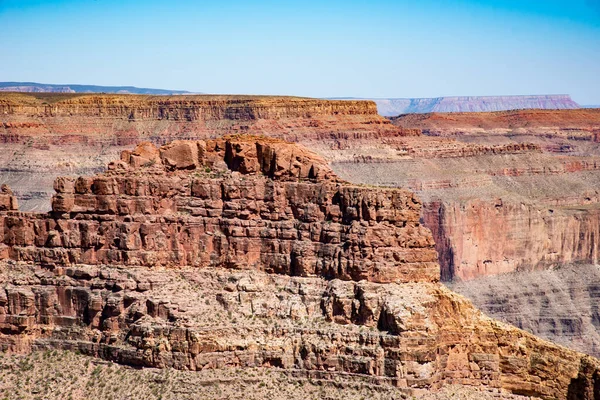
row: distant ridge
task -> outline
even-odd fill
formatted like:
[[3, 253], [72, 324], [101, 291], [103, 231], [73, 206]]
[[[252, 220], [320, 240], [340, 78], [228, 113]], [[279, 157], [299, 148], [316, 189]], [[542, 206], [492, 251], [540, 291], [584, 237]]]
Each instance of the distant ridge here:
[[180, 90], [172, 90], [145, 88], [139, 88], [131, 86], [105, 86], [89, 85], [67, 84], [46, 84], [31, 82], [0, 82], [0, 91], [41, 93], [107, 93], [130, 94], [168, 95], [185, 94], [191, 94], [191, 92]]
[[374, 101], [377, 105], [379, 114], [386, 116], [396, 116], [401, 114], [439, 112], [482, 112], [501, 111], [519, 109], [572, 109], [581, 108], [579, 104], [572, 100], [569, 95], [520, 95], [516, 96], [470, 96], [427, 98], [382, 98], [364, 99]]

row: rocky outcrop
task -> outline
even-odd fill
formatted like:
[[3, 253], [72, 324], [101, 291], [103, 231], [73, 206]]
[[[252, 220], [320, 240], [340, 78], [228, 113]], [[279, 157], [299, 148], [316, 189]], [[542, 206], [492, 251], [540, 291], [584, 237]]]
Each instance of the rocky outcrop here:
[[49, 270], [18, 264], [1, 264], [0, 270], [0, 347], [6, 351], [67, 349], [129, 365], [194, 370], [273, 367], [302, 372], [328, 381], [351, 374], [357, 379], [369, 379], [372, 384], [396, 386], [408, 394], [416, 395], [452, 384], [507, 390], [516, 394], [561, 399], [567, 398], [594, 399], [597, 382], [598, 361], [536, 338], [532, 335], [484, 317], [463, 298], [438, 285], [430, 283], [383, 284], [270, 275], [254, 271], [229, 272], [222, 269], [151, 270], [137, 267], [122, 269], [111, 267], [77, 266]]
[[338, 181], [323, 159], [295, 145], [283, 142], [245, 138], [210, 141], [177, 141], [157, 149], [150, 143], [141, 144], [132, 152], [124, 152], [120, 161], [111, 164], [107, 173], [93, 177], [57, 178], [51, 214], [8, 213], [1, 218], [2, 236], [12, 259], [51, 265], [90, 264], [223, 266], [238, 269], [250, 268], [274, 273], [383, 282], [436, 281], [439, 275], [431, 234], [419, 224], [421, 202], [410, 192], [398, 189], [376, 190], [352, 186]]
[[401, 114], [418, 113], [445, 112], [487, 112], [507, 110], [530, 109], [575, 109], [581, 107], [567, 95], [531, 95], [529, 96], [474, 96], [401, 99], [403, 98], [381, 99], [373, 99], [377, 104], [379, 113], [384, 116], [397, 116]]

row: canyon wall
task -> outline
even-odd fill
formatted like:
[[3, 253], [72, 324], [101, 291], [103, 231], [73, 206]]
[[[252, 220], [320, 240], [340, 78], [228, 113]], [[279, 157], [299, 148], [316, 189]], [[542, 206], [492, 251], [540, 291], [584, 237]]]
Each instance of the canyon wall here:
[[554, 206], [550, 208], [542, 208], [538, 206], [514, 202], [472, 200], [465, 203], [445, 204], [441, 202], [428, 203], [424, 212], [424, 224], [433, 230], [440, 258], [445, 267], [443, 276], [444, 280], [460, 279], [464, 280], [522, 270], [543, 269], [575, 262], [597, 264], [599, 260], [600, 248], [600, 207], [597, 203], [578, 206]]
[[419, 223], [421, 203], [412, 193], [402, 189], [379, 189], [353, 186], [339, 179], [322, 158], [299, 146], [270, 139], [238, 137], [209, 141], [178, 141], [158, 149], [148, 142], [122, 154], [103, 174], [75, 179], [57, 178], [51, 213], [17, 212], [10, 189], [4, 188], [0, 202], [9, 206], [1, 212], [3, 245], [0, 267], [0, 349], [13, 352], [63, 348], [129, 365], [196, 370], [243, 368], [279, 368], [330, 381], [351, 374], [374, 385], [393, 385], [406, 395], [420, 395], [452, 383], [545, 398], [594, 399], [600, 394], [600, 362], [484, 316], [467, 301], [438, 283], [439, 273], [431, 233]]
[[[140, 145], [133, 153], [124, 153], [125, 161], [112, 164], [106, 175], [75, 180], [63, 178], [56, 179], [51, 214], [8, 213], [0, 222], [11, 259], [42, 264], [67, 263], [140, 265], [150, 266], [207, 265], [255, 269], [273, 273], [359, 280], [366, 279], [379, 282], [437, 281], [439, 272], [431, 233], [419, 224], [421, 204], [411, 192], [397, 189], [377, 190], [350, 186], [329, 178], [331, 173], [325, 162], [286, 143], [255, 142], [246, 140], [176, 142], [157, 151], [151, 144]], [[242, 176], [221, 175], [229, 171], [251, 173], [263, 172], [265, 176], [247, 179]], [[165, 164], [177, 171], [191, 169], [200, 170], [194, 174], [165, 174]], [[230, 169], [213, 171], [224, 159]]]
[[[441, 266], [441, 278], [455, 290], [467, 296], [479, 307], [495, 317], [552, 340], [595, 355], [600, 342], [595, 334], [595, 317], [598, 304], [595, 282], [587, 264], [597, 264], [600, 232], [600, 148], [598, 144], [600, 129], [600, 110], [526, 110], [491, 113], [413, 114], [392, 118], [393, 122], [406, 129], [420, 129], [423, 135], [361, 144], [341, 150], [320, 149], [332, 162], [332, 167], [340, 176], [353, 182], [410, 188], [423, 200], [422, 223], [432, 231]], [[559, 284], [550, 278], [547, 288], [540, 276], [568, 267], [582, 276], [591, 276], [589, 283], [569, 278]]]
[[533, 333], [537, 336], [591, 354], [597, 358], [600, 354], [600, 302], [600, 269], [598, 265], [566, 264], [556, 268], [491, 276], [469, 281], [446, 283], [450, 288], [470, 298], [483, 311], [488, 315]]
[[[491, 113], [413, 114], [393, 119], [393, 124], [377, 115], [374, 102], [328, 102], [324, 100], [273, 97], [205, 96], [187, 97], [46, 95], [4, 94], [0, 128], [0, 181], [11, 184], [15, 196], [3, 197], [4, 210], [14, 210], [10, 199], [17, 197], [22, 210], [50, 210], [56, 176], [92, 176], [105, 170], [105, 166], [126, 150], [122, 163], [150, 169], [163, 164], [130, 152], [133, 144], [147, 140], [160, 144], [175, 139], [211, 140], [226, 134], [247, 135], [258, 133], [304, 143], [324, 157], [342, 178], [355, 183], [406, 188], [415, 191], [424, 204], [421, 223], [431, 230], [440, 261], [442, 280], [476, 280], [497, 272], [530, 271], [559, 267], [565, 263], [597, 262], [600, 151], [598, 145], [600, 113], [596, 110], [534, 110]], [[54, 258], [89, 262], [110, 261], [136, 267], [153, 258], [170, 267], [199, 258], [196, 237], [213, 246], [216, 261], [234, 266], [250, 263], [263, 271], [283, 273], [305, 271], [330, 277], [404, 277], [388, 268], [393, 258], [409, 264], [407, 245], [413, 234], [388, 240], [389, 230], [362, 227], [357, 231], [341, 219], [341, 232], [330, 232], [329, 224], [314, 223], [323, 237], [316, 237], [282, 227], [271, 238], [254, 228], [260, 223], [279, 226], [270, 214], [254, 221], [235, 222], [223, 230], [209, 222], [208, 229], [193, 227], [193, 240], [175, 232], [197, 212], [234, 213], [218, 202], [255, 207], [256, 198], [263, 207], [284, 207], [282, 215], [306, 226], [308, 217], [333, 216], [330, 209], [339, 203], [337, 184], [330, 179], [319, 181], [326, 206], [303, 213], [297, 206], [298, 199], [304, 199], [305, 182], [285, 181], [286, 196], [269, 198], [261, 190], [272, 187], [260, 178], [248, 198], [227, 199], [217, 172], [225, 169], [206, 166], [193, 170], [203, 176], [183, 179], [184, 184], [211, 183], [222, 188], [202, 199], [181, 188], [175, 203], [169, 203], [170, 196], [150, 187], [160, 181], [169, 186], [178, 182], [159, 173], [154, 184], [148, 175], [129, 181], [111, 169], [105, 189], [119, 192], [99, 194], [101, 189], [68, 178], [54, 202], [63, 225], [58, 225], [55, 215], [16, 212], [12, 221], [23, 221], [21, 242], [2, 251], [24, 260], [44, 261], [46, 269], [52, 268]], [[328, 241], [351, 237], [354, 232], [369, 234], [369, 242], [357, 245], [377, 260], [383, 252], [385, 263], [356, 269], [356, 251]], [[271, 268], [254, 251], [259, 243], [270, 243], [279, 262]], [[149, 233], [126, 218], [127, 209], [152, 219]], [[575, 331], [576, 341], [590, 347], [579, 349], [594, 355], [594, 345], [584, 339], [585, 331]], [[81, 228], [95, 230], [102, 225], [103, 229], [90, 243]], [[161, 205], [150, 201], [148, 193], [166, 197]], [[129, 195], [124, 185], [139, 186], [140, 194]], [[37, 231], [43, 235], [36, 246], [28, 245]], [[167, 238], [142, 241], [161, 231]], [[512, 295], [519, 297], [524, 288], [512, 285]], [[363, 205], [350, 212], [363, 219]], [[73, 221], [73, 212], [85, 215], [86, 220]], [[236, 177], [228, 176], [227, 185], [237, 185]], [[353, 188], [364, 197], [367, 187]], [[532, 325], [517, 325], [539, 334]], [[432, 276], [427, 266], [422, 276]], [[225, 257], [230, 250], [236, 257]]]

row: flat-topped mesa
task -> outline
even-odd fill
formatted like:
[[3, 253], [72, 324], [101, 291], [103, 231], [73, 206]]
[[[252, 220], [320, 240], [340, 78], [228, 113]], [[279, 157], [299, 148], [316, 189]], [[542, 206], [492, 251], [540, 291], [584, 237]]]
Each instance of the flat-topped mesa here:
[[338, 179], [323, 159], [301, 146], [272, 139], [249, 137], [233, 137], [210, 141], [177, 141], [158, 148], [143, 142], [135, 150], [123, 152], [121, 160], [110, 163], [108, 172], [92, 177], [56, 178], [52, 209], [49, 214], [6, 212], [2, 214], [3, 238], [12, 259], [53, 265], [86, 264], [110, 264], [156, 266], [212, 266], [241, 269], [255, 269], [278, 274], [386, 282], [436, 282], [439, 278], [439, 267], [431, 233], [419, 223], [421, 204], [413, 193], [400, 189], [376, 189], [352, 186]]
[[46, 94], [2, 93], [0, 97], [0, 114], [4, 115], [0, 130], [0, 140], [11, 143], [39, 142], [45, 144], [58, 145], [80, 141], [90, 144], [132, 145], [147, 140], [161, 144], [176, 139], [207, 139], [234, 133], [259, 133], [288, 140], [301, 141], [321, 139], [373, 138], [418, 135], [420, 131], [398, 128], [377, 113], [375, 102], [361, 100], [349, 101], [277, 96], [248, 96], [202, 95], [168, 96], [85, 94]]
[[14, 94], [5, 94], [0, 97], [0, 111], [9, 114], [25, 114], [41, 116], [66, 116], [73, 117], [82, 116], [123, 117], [127, 119], [160, 119], [189, 121], [200, 120], [272, 119], [316, 116], [323, 115], [377, 115], [377, 108], [374, 102], [358, 100], [352, 101], [342, 101], [284, 96], [244, 96], [222, 95], [187, 95], [165, 96], [103, 94], [62, 94], [58, 95]]

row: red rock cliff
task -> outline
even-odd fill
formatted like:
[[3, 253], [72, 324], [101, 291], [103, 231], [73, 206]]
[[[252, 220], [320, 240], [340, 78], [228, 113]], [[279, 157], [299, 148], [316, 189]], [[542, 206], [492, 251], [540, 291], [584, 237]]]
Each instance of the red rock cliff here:
[[419, 224], [421, 203], [411, 192], [398, 189], [378, 190], [353, 186], [339, 181], [320, 157], [292, 144], [245, 138], [213, 141], [174, 142], [159, 149], [150, 144], [142, 144], [132, 152], [124, 152], [121, 161], [112, 164], [106, 174], [76, 179], [57, 178], [51, 214], [10, 213], [3, 217], [4, 242], [15, 260], [62, 265], [78, 263], [93, 264], [224, 266], [231, 268], [248, 268], [290, 275], [311, 276], [359, 280], [366, 279], [378, 282], [437, 281], [439, 272], [431, 234]]

